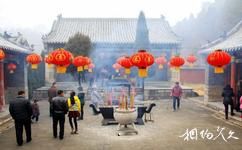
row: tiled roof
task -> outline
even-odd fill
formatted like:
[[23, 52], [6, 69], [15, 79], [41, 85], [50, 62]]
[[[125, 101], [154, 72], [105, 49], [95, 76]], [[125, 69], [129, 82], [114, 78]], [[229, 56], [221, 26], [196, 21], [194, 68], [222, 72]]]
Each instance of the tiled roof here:
[[6, 40], [2, 37], [0, 35], [0, 48], [8, 50], [11, 50], [16, 52], [25, 53], [30, 53], [31, 51], [27, 49], [21, 47], [11, 42]]
[[212, 51], [217, 49], [221, 49], [229, 51], [232, 51], [237, 50], [242, 48], [242, 19], [235, 27], [226, 34], [225, 38], [222, 37], [208, 44], [203, 46], [202, 49], [204, 49], [198, 52], [200, 53], [208, 53]]
[[[50, 33], [44, 38], [44, 43], [66, 43], [71, 36], [78, 32], [89, 36], [92, 42], [97, 43], [133, 43], [135, 40], [137, 21], [137, 19], [127, 18], [63, 18], [61, 17], [53, 23], [52, 29]], [[149, 32], [150, 43], [155, 43], [162, 44], [160, 43], [171, 44], [175, 44], [180, 43], [179, 39], [174, 33], [171, 29], [167, 21], [161, 18], [157, 18], [155, 19], [146, 19]]]

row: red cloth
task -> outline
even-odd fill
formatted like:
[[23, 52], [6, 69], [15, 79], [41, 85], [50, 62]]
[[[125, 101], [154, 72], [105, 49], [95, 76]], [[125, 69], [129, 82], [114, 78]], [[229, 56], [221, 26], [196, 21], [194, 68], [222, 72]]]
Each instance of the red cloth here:
[[242, 95], [240, 98], [240, 108], [242, 111]]

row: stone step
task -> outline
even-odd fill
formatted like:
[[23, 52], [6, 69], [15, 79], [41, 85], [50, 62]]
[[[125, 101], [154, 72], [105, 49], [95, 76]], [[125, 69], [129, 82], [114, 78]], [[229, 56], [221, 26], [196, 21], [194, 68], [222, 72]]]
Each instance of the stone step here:
[[14, 126], [14, 122], [10, 115], [6, 115], [6, 116], [0, 118], [0, 134], [4, 132], [5, 131], [9, 130], [10, 129]]

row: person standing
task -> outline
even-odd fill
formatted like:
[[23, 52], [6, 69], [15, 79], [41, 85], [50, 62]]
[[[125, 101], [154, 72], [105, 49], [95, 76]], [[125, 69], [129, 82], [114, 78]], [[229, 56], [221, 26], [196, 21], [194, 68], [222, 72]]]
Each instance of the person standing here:
[[59, 131], [60, 129], [59, 134], [59, 138], [61, 141], [64, 137], [64, 130], [65, 118], [65, 114], [67, 114], [68, 110], [68, 108], [66, 100], [64, 96], [64, 92], [62, 90], [58, 90], [57, 95], [58, 93], [57, 97], [54, 97], [52, 101], [51, 106], [53, 110], [53, 134], [54, 138], [57, 138], [57, 126], [59, 123]]
[[103, 100], [101, 96], [97, 90], [97, 88], [94, 84], [91, 94], [91, 99], [92, 105], [93, 103], [95, 107], [99, 107], [97, 106], [100, 105], [104, 104]]
[[32, 103], [32, 111], [33, 113], [31, 119], [34, 120], [34, 118], [36, 122], [38, 122], [40, 113], [39, 108], [38, 102], [35, 98], [33, 105]]
[[[71, 128], [72, 132], [71, 130], [71, 134], [78, 134], [78, 130], [77, 119], [80, 115], [80, 111], [81, 107], [80, 101], [78, 97], [79, 96], [75, 96], [75, 92], [73, 90], [70, 94], [70, 98], [68, 98], [67, 105], [68, 103], [68, 108], [69, 114], [68, 112], [69, 121]], [[75, 132], [74, 129], [72, 119], [74, 122], [75, 128]]]
[[79, 99], [81, 103], [81, 107], [80, 111], [81, 113], [79, 119], [79, 120], [83, 120], [84, 115], [84, 111], [85, 99], [85, 94], [83, 90], [81, 89], [83, 88], [78, 88], [79, 91], [78, 96]]
[[231, 112], [231, 116], [235, 115], [233, 112], [233, 100], [234, 94], [233, 90], [229, 84], [225, 86], [222, 93], [222, 97], [225, 99], [223, 99], [223, 103], [225, 108], [225, 119], [228, 119], [228, 107], [230, 104]]
[[48, 89], [48, 95], [49, 107], [50, 105], [49, 110], [49, 115], [51, 118], [52, 114], [52, 108], [51, 107], [52, 99], [57, 96], [57, 93], [56, 82], [53, 82], [52, 86]]
[[9, 110], [10, 114], [14, 120], [15, 125], [16, 135], [17, 144], [20, 146], [23, 144], [23, 127], [25, 128], [26, 136], [26, 141], [27, 143], [31, 141], [32, 140], [31, 135], [31, 123], [32, 109], [29, 100], [25, 99], [25, 93], [24, 91], [20, 91], [19, 90], [18, 95], [13, 101], [10, 101]]
[[177, 109], [181, 108], [180, 107], [180, 101], [182, 94], [182, 89], [179, 84], [179, 82], [175, 82], [175, 86], [173, 87], [171, 91], [171, 95], [173, 99], [173, 111], [176, 111], [176, 102], [177, 104]]

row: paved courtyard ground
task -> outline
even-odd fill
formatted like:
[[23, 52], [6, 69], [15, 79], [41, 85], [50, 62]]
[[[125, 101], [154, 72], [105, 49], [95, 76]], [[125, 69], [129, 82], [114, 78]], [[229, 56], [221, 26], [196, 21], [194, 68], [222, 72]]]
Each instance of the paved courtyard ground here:
[[[50, 117], [48, 117], [48, 103], [45, 101], [41, 101], [40, 104], [41, 114], [39, 123], [32, 125], [32, 134], [33, 142], [26, 144], [26, 143], [21, 147], [17, 147], [15, 139], [15, 130], [11, 129], [0, 135], [0, 149], [3, 150], [60, 150], [163, 150], [232, 150], [242, 150], [242, 128], [238, 126], [231, 124], [230, 121], [225, 121], [222, 116], [215, 112], [199, 105], [199, 104], [186, 100], [182, 100], [182, 105], [180, 110], [173, 112], [171, 108], [171, 101], [167, 100], [160, 101], [156, 101], [157, 106], [153, 109], [153, 117], [155, 122], [149, 122], [144, 125], [137, 125], [139, 135], [119, 136], [116, 135], [116, 129], [117, 125], [102, 126], [101, 124], [102, 116], [93, 116], [92, 111], [86, 103], [85, 110], [85, 119], [79, 122], [79, 135], [71, 135], [68, 120], [66, 120], [65, 133], [65, 138], [61, 141], [52, 137], [52, 121]], [[197, 140], [189, 138], [187, 142], [184, 138], [186, 137], [179, 137], [186, 133], [186, 130], [190, 131], [197, 128], [198, 133]], [[226, 128], [222, 131], [220, 136], [214, 140], [209, 140], [209, 138], [218, 136], [222, 128]], [[227, 140], [230, 131], [234, 132], [233, 137]], [[218, 126], [220, 129], [217, 131]], [[237, 137], [238, 139], [233, 139]]]

